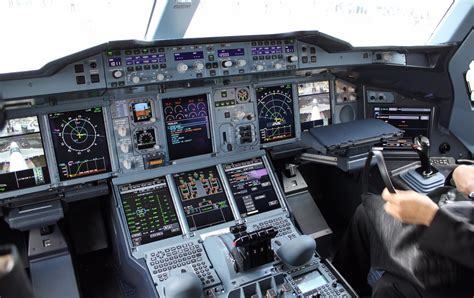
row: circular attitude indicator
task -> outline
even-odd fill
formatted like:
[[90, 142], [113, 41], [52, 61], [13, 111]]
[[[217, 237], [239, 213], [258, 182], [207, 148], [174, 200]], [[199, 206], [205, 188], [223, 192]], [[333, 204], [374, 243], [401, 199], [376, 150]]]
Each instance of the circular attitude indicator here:
[[291, 83], [279, 86], [278, 86], [256, 88], [259, 124], [259, 128], [261, 143], [268, 143], [293, 138], [295, 137], [293, 92]]
[[96, 125], [93, 124], [89, 118], [82, 118], [80, 114], [78, 117], [72, 118], [68, 118], [68, 121], [60, 125], [62, 129], [60, 135], [61, 141], [61, 145], [67, 147], [69, 152], [76, 152], [78, 155], [85, 151], [90, 153], [91, 147], [98, 145], [96, 144], [97, 134]]

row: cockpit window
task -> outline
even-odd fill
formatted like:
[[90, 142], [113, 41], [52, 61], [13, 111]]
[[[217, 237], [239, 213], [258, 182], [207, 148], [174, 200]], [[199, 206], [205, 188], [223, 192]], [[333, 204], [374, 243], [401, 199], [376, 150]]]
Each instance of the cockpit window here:
[[[0, 39], [2, 43], [0, 50], [0, 73], [5, 73], [39, 69], [48, 62], [79, 51], [111, 40], [130, 39], [144, 40], [146, 36], [155, 36], [159, 38], [159, 34], [149, 34], [156, 28], [147, 28], [151, 20], [173, 15], [171, 9], [183, 9], [186, 5], [167, 5], [168, 3], [191, 4], [197, 7], [188, 25], [184, 35], [178, 32], [173, 36], [173, 24], [161, 24], [167, 31], [172, 30], [167, 38], [183, 38], [267, 34], [306, 30], [316, 30], [349, 42], [354, 46], [411, 45], [424, 45], [452, 3], [452, 0], [396, 0], [341, 0], [337, 1], [317, 0], [135, 0], [0, 0]], [[180, 19], [176, 22], [187, 22]]]
[[398, 45], [402, 46], [419, 45], [425, 45], [431, 34], [453, 2], [452, 0], [412, 0], [341, 0], [337, 1], [317, 0], [241, 0], [233, 1], [211, 0], [201, 0], [187, 31], [185, 37], [193, 37], [267, 34], [305, 30], [316, 30], [349, 42], [354, 46], [385, 46]]

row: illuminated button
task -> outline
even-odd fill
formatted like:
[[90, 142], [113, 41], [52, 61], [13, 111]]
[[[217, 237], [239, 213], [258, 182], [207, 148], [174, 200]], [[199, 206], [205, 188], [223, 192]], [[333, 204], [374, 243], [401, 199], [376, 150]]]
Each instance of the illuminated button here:
[[140, 50], [138, 49], [136, 49], [132, 51], [134, 52], [132, 53], [136, 54], [140, 54]]
[[129, 72], [133, 72], [134, 71], [134, 67], [133, 66], [129, 66], [128, 68], [127, 66], [127, 71]]
[[141, 71], [142, 70], [142, 66], [136, 66], [135, 69], [137, 71]]
[[144, 68], [146, 70], [150, 70], [151, 69], [150, 65], [145, 65]]
[[208, 60], [212, 62], [213, 60], [214, 62], [215, 57], [214, 59], [214, 55], [208, 55]]
[[132, 51], [130, 50], [125, 50], [125, 55], [131, 55], [132, 53]]
[[308, 61], [308, 57], [307, 56], [303, 56], [302, 59], [302, 63], [307, 63]]
[[317, 61], [316, 56], [311, 56], [311, 61], [312, 63], [316, 63]]
[[150, 51], [152, 53], [156, 53], [157, 51], [157, 49], [155, 48], [151, 48]]

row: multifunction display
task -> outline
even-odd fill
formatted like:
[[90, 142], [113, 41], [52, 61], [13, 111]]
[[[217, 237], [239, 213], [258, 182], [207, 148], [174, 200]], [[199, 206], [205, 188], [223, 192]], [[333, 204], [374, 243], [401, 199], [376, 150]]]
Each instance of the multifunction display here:
[[5, 126], [0, 131], [0, 193], [50, 183], [50, 179], [43, 147], [38, 120], [36, 116], [7, 120]]
[[199, 59], [203, 59], [204, 57], [203, 51], [195, 51], [191, 52], [188, 52], [174, 53], [174, 59], [175, 61], [190, 60]]
[[305, 131], [317, 126], [326, 125], [331, 124], [331, 114], [330, 94], [329, 81], [319, 81], [317, 82], [299, 83], [298, 88], [299, 106], [300, 114], [301, 130]]
[[163, 99], [162, 102], [165, 120], [165, 127], [170, 161], [173, 160], [205, 154], [212, 152], [212, 146], [210, 122], [207, 98], [206, 94], [191, 96], [187, 97]]
[[173, 175], [175, 183], [176, 183], [184, 211], [191, 231], [212, 226], [230, 221], [234, 219], [229, 204], [228, 199], [224, 191], [222, 182], [215, 166], [176, 174]]
[[432, 111], [431, 108], [389, 107], [374, 107], [374, 118], [382, 120], [400, 129], [405, 131], [403, 137], [390, 139], [383, 142], [382, 146], [388, 149], [411, 149], [414, 137], [421, 135], [429, 137], [430, 125]]
[[101, 107], [90, 108], [92, 109], [47, 114], [48, 116], [59, 174], [62, 181], [77, 178], [94, 175], [111, 171], [111, 166], [104, 122], [103, 111]]
[[260, 139], [261, 143], [267, 143], [294, 138], [295, 136], [295, 129], [293, 93], [293, 89], [291, 84], [278, 85], [280, 86], [262, 87], [256, 88], [258, 115]]
[[231, 187], [232, 192], [238, 207], [240, 213], [242, 217], [245, 217], [260, 213], [279, 208], [280, 204], [270, 179], [268, 171], [261, 158], [253, 158], [253, 159], [226, 164], [223, 165], [225, 173]]
[[181, 229], [178, 221], [178, 217], [172, 201], [171, 195], [165, 178], [156, 178], [156, 179], [118, 186], [121, 197], [123, 208], [129, 231], [133, 246], [137, 246], [155, 241], [164, 239], [181, 234]]

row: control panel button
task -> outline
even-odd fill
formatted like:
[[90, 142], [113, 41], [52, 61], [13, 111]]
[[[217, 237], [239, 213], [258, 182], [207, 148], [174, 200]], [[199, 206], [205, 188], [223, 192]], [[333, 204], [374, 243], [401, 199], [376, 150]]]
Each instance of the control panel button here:
[[238, 59], [236, 63], [238, 67], [242, 67], [246, 65], [247, 63], [247, 61], [243, 59]]
[[140, 82], [140, 77], [138, 76], [134, 76], [131, 78], [132, 82], [136, 84]]
[[291, 56], [287, 56], [289, 57], [287, 58], [289, 62], [296, 62], [298, 61], [298, 57], [294, 55], [289, 55]]

